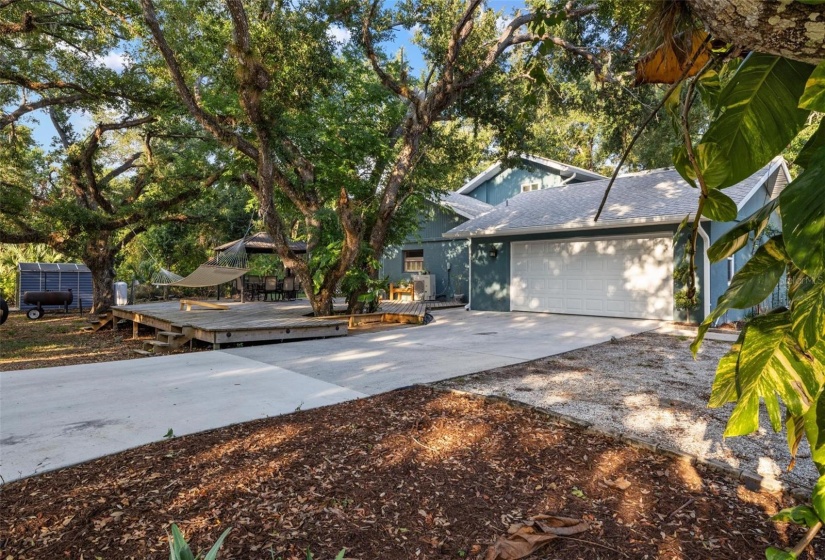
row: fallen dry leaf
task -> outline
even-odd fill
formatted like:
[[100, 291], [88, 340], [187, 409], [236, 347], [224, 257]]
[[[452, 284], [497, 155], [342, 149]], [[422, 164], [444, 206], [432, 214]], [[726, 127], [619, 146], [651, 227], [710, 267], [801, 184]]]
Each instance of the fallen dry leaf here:
[[586, 531], [589, 527], [587, 522], [577, 519], [548, 515], [540, 515], [529, 518], [526, 522], [510, 525], [507, 536], [502, 536], [487, 550], [486, 560], [516, 560], [528, 556], [548, 542], [555, 539], [559, 536], [568, 536]]
[[615, 480], [604, 479], [605, 485], [621, 490], [625, 490], [631, 486], [631, 482], [624, 477], [621, 477]]

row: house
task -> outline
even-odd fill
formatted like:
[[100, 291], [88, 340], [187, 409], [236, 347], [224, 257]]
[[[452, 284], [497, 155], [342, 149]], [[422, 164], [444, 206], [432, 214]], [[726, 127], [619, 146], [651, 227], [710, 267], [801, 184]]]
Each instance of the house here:
[[501, 163], [495, 163], [457, 190], [443, 195], [436, 201], [431, 202], [419, 217], [420, 228], [401, 245], [388, 248], [381, 260], [382, 276], [388, 277], [394, 283], [411, 280], [413, 276], [425, 272], [435, 277], [433, 297], [443, 297], [468, 296], [470, 274], [469, 253], [470, 242], [466, 239], [445, 237], [445, 232], [461, 226], [493, 210], [495, 206], [521, 193], [605, 178], [599, 174], [538, 156], [523, 155], [518, 167], [505, 168]]
[[[718, 223], [702, 220], [696, 260], [700, 305], [689, 313], [676, 308], [676, 295], [683, 287], [674, 280], [674, 272], [684, 260], [685, 238], [673, 239], [680, 222], [697, 208], [697, 190], [684, 181], [674, 169], [668, 168], [626, 174], [616, 179], [599, 222], [592, 220], [609, 181], [605, 179], [522, 192], [498, 204], [495, 208], [444, 233], [444, 238], [470, 242], [470, 306], [473, 310], [524, 311], [654, 319], [703, 319], [729, 284], [730, 279], [755, 250], [751, 243], [725, 262], [710, 264], [706, 248], [736, 224], [776, 197], [790, 180], [787, 164], [779, 157], [750, 177], [723, 191], [736, 203], [739, 213], [736, 222]], [[732, 311], [726, 320], [738, 319], [742, 312]]]

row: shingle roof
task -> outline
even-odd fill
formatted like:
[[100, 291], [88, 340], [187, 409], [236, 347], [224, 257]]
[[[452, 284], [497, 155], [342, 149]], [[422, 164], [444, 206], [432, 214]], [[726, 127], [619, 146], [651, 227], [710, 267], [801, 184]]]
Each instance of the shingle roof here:
[[[599, 228], [639, 223], [678, 222], [696, 210], [698, 191], [683, 180], [674, 169], [666, 168], [623, 175], [617, 178], [612, 188], [599, 222], [592, 222], [609, 180], [592, 181], [522, 193], [497, 206], [492, 210], [447, 232], [446, 237], [490, 236], [523, 231], [542, 231]], [[784, 161], [778, 158], [750, 177], [723, 191], [740, 207], [757, 187], [766, 181], [770, 175]]]
[[461, 216], [472, 219], [482, 215], [492, 210], [495, 207], [491, 205], [466, 195], [459, 194], [455, 192], [450, 192], [441, 196], [440, 203], [447, 206]]
[[[582, 168], [562, 163], [548, 158], [527, 154], [522, 154], [521, 159], [546, 167], [558, 170], [564, 178], [568, 178], [574, 175], [579, 176], [580, 179], [591, 180], [595, 180], [605, 178], [602, 175]], [[456, 192], [462, 194], [471, 192], [481, 184], [499, 174], [503, 170], [501, 162], [496, 162], [464, 184]]]

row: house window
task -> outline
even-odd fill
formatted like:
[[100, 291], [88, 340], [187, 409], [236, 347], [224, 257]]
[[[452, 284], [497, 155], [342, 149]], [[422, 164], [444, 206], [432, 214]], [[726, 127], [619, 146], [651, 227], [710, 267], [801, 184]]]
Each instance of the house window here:
[[403, 252], [403, 267], [404, 272], [420, 272], [424, 270], [424, 265], [423, 250], [408, 250]]
[[531, 183], [521, 184], [521, 192], [526, 192], [540, 190], [542, 185], [538, 182], [535, 182]]
[[727, 276], [728, 283], [729, 285], [732, 279], [735, 274], [735, 264], [734, 257], [730, 256], [727, 260]]

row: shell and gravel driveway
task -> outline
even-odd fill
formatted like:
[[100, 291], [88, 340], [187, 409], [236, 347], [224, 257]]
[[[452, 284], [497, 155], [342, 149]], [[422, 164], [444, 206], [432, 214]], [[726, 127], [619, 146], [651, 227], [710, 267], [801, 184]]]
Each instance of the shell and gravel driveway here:
[[812, 487], [818, 477], [805, 441], [800, 447], [794, 471], [787, 472], [790, 456], [784, 434], [773, 433], [763, 409], [759, 432], [750, 436], [724, 439], [722, 435], [733, 404], [717, 409], [706, 408], [718, 360], [729, 350], [730, 343], [706, 340], [697, 359], [691, 357], [688, 337], [645, 333], [530, 362], [495, 369], [443, 382], [439, 385], [485, 395], [501, 396], [591, 422], [597, 427], [621, 432], [684, 451], [705, 459], [721, 460], [737, 468], [755, 472], [766, 478], [784, 482], [791, 486]]

